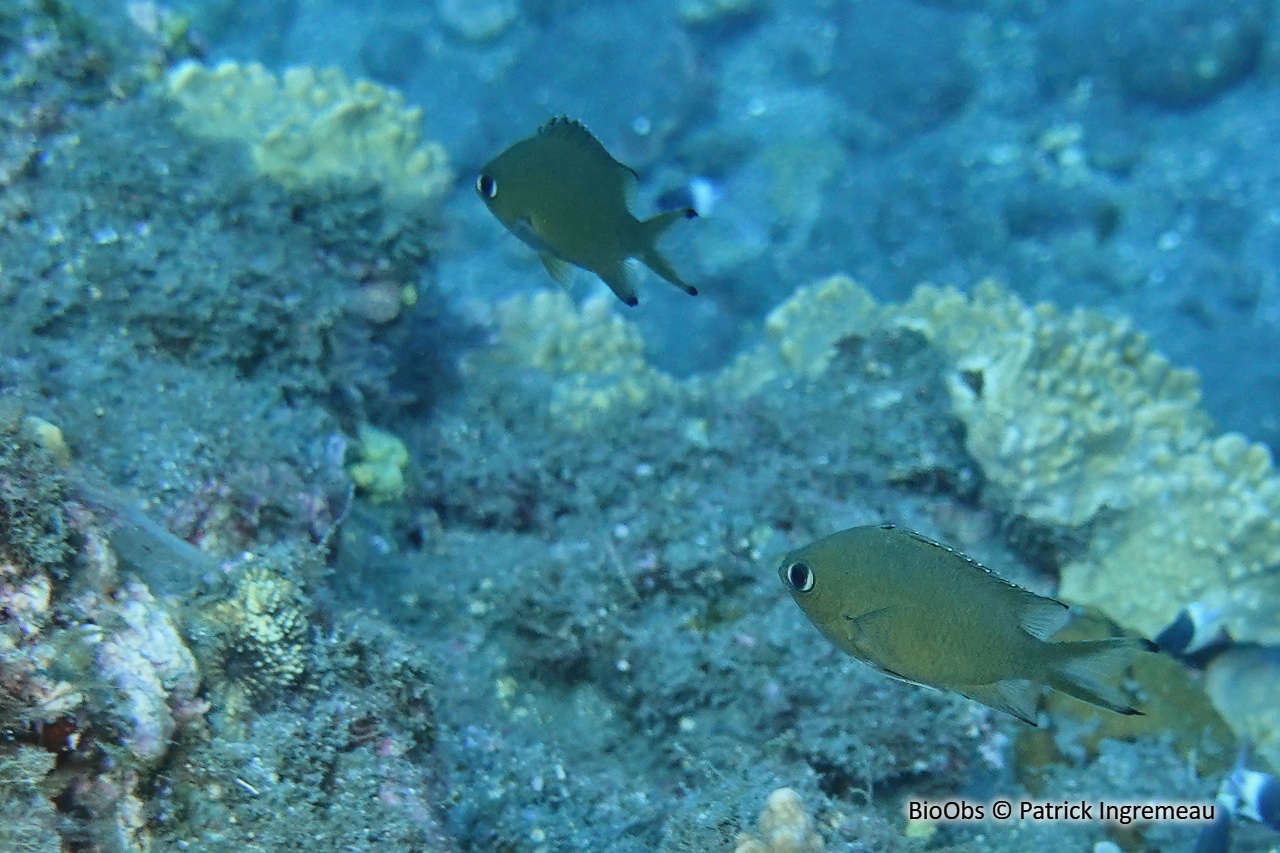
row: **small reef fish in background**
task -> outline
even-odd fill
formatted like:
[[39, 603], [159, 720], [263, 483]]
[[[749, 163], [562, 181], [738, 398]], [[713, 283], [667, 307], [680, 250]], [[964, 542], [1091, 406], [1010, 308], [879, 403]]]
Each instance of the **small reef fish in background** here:
[[848, 529], [788, 553], [778, 567], [781, 580], [812, 623], [838, 647], [882, 672], [908, 682], [956, 692], [1036, 726], [1037, 685], [1045, 685], [1084, 701], [1126, 715], [1142, 713], [1131, 707], [1122, 687], [1125, 671], [1138, 651], [1152, 646], [1141, 640], [1123, 638], [1057, 643], [1049, 639], [1070, 617], [1067, 605], [1015, 586], [963, 554], [912, 531], [886, 524]]
[[1231, 848], [1231, 827], [1237, 818], [1244, 818], [1259, 823], [1280, 834], [1280, 780], [1271, 774], [1249, 769], [1245, 766], [1249, 756], [1246, 748], [1234, 770], [1225, 777], [1219, 789], [1216, 799], [1217, 808], [1214, 820], [1200, 831], [1193, 849], [1194, 853], [1229, 853]]
[[1230, 645], [1231, 639], [1225, 626], [1222, 610], [1200, 602], [1194, 602], [1182, 608], [1171, 623], [1155, 637], [1155, 643], [1163, 652], [1186, 661], [1203, 663], [1206, 658]]
[[655, 246], [658, 238], [673, 222], [698, 216], [692, 206], [666, 212], [640, 222], [631, 212], [627, 203], [638, 178], [634, 171], [614, 159], [597, 139], [579, 122], [565, 118], [553, 118], [531, 137], [511, 145], [483, 168], [476, 182], [477, 193], [498, 221], [535, 251], [551, 276], [562, 285], [568, 282], [570, 263], [598, 275], [622, 301], [631, 307], [639, 303], [626, 266], [633, 257], [688, 294], [696, 295], [698, 290], [684, 281]]

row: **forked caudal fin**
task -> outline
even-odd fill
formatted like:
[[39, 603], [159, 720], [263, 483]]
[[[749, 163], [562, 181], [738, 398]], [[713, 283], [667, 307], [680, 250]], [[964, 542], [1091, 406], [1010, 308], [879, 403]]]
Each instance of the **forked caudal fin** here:
[[641, 233], [641, 248], [637, 258], [659, 276], [691, 295], [697, 295], [698, 291], [683, 280], [657, 248], [657, 241], [660, 236], [673, 222], [697, 217], [697, 212], [692, 208], [687, 207], [662, 213], [640, 223]]
[[1050, 665], [1049, 685], [1057, 690], [1094, 705], [1125, 715], [1133, 715], [1143, 713], [1132, 707], [1130, 698], [1123, 687], [1127, 669], [1134, 661], [1138, 653], [1149, 647], [1144, 641], [1130, 638], [1114, 638], [1101, 640], [1056, 643], [1051, 645], [1053, 658]]

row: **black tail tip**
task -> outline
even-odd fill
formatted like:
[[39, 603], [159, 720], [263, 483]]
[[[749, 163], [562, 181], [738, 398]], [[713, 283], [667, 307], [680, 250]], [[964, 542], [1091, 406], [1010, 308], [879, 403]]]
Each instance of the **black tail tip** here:
[[1144, 712], [1131, 707], [1117, 710], [1116, 712], [1122, 715], [1129, 716], [1145, 716]]
[[683, 209], [683, 214], [686, 219], [693, 219], [699, 216], [698, 212], [692, 207], [687, 207]]
[[636, 307], [639, 303], [639, 299], [635, 296], [630, 296], [626, 297], [622, 297], [622, 301], [629, 307]]
[[686, 293], [691, 296], [697, 296], [699, 292], [696, 287], [688, 286], [684, 289]]

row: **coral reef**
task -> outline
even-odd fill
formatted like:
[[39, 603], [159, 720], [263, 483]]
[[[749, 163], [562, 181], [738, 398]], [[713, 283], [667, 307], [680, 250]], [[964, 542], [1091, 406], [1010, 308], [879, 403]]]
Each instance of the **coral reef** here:
[[[972, 295], [922, 286], [906, 304], [878, 306], [852, 279], [836, 276], [801, 290], [768, 315], [765, 340], [712, 376], [676, 381], [644, 365], [641, 341], [614, 319], [591, 316], [556, 297], [545, 296], [537, 327], [510, 321], [501, 326], [495, 364], [545, 372], [556, 390], [572, 387], [574, 369], [611, 383], [591, 398], [552, 393], [547, 412], [558, 426], [579, 424], [597, 401], [636, 384], [649, 389], [638, 412], [715, 410], [727, 396], [760, 418], [766, 404], [792, 393], [789, 425], [770, 440], [846, 448], [822, 454], [877, 452], [885, 437], [860, 435], [849, 411], [889, 412], [902, 405], [901, 388], [893, 383], [856, 390], [863, 376], [894, 375], [891, 340], [935, 354], [946, 406], [963, 424], [964, 446], [983, 471], [986, 503], [1042, 529], [1070, 532], [1077, 542], [1048, 561], [1060, 573], [1059, 598], [1100, 612], [1126, 629], [1153, 636], [1192, 600], [1220, 609], [1235, 639], [1274, 644], [1279, 630], [1271, 617], [1280, 593], [1270, 567], [1280, 560], [1280, 484], [1265, 450], [1234, 435], [1217, 436], [1200, 407], [1195, 375], [1174, 369], [1128, 323], [1085, 310], [1064, 314], [1047, 305], [1030, 307], [989, 281], [979, 284]], [[904, 436], [890, 481], [963, 489], [953, 470]], [[1207, 741], [1201, 728], [1181, 733], [1184, 751], [1222, 750], [1220, 728]], [[1220, 707], [1240, 735], [1269, 724], [1250, 711]], [[701, 436], [719, 453], [734, 428], [708, 415]], [[807, 410], [801, 401], [825, 394], [843, 418]], [[519, 319], [534, 315], [522, 301], [504, 309]], [[759, 508], [748, 513], [757, 519], [787, 515]], [[488, 488], [463, 488], [475, 500], [483, 500]], [[546, 483], [534, 490], [548, 500], [556, 487]]]
[[942, 352], [949, 363], [944, 374], [954, 411], [966, 425], [966, 445], [988, 480], [988, 500], [1039, 523], [1091, 529], [1088, 553], [1063, 567], [1059, 594], [1072, 603], [1095, 608], [1127, 629], [1154, 637], [1184, 606], [1198, 600], [1220, 608], [1234, 639], [1267, 643], [1280, 642], [1280, 626], [1261, 615], [1280, 598], [1280, 589], [1266, 570], [1280, 561], [1280, 483], [1266, 449], [1235, 435], [1216, 436], [1202, 409], [1195, 374], [1172, 368], [1128, 322], [1081, 309], [1065, 315], [1049, 305], [1029, 306], [991, 281], [981, 282], [970, 296], [956, 290], [921, 287], [905, 305], [878, 307], [850, 280], [838, 277], [802, 289], [771, 313], [766, 323], [770, 340], [723, 371], [724, 382], [749, 392], [780, 363], [803, 375], [821, 374], [844, 342], [878, 325], [917, 331]]
[[432, 204], [443, 195], [451, 179], [443, 148], [421, 141], [421, 110], [406, 107], [401, 95], [366, 81], [351, 81], [338, 69], [293, 68], [278, 78], [260, 65], [224, 62], [213, 69], [188, 60], [172, 70], [166, 79], [167, 93], [178, 107], [177, 122], [186, 130], [205, 137], [237, 141], [247, 145], [257, 170], [292, 189], [339, 181], [379, 186], [388, 196]]

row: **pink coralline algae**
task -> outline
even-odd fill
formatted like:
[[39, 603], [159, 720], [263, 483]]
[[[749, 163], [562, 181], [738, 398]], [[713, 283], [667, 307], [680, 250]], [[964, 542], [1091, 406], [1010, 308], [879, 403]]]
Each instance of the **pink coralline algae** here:
[[119, 690], [117, 716], [123, 727], [122, 742], [141, 763], [149, 764], [159, 761], [164, 755], [177, 727], [175, 715], [190, 716], [197, 707], [196, 694], [199, 687], [199, 675], [195, 660], [170, 618], [142, 583], [130, 582], [115, 598], [115, 612], [124, 625], [101, 641], [96, 658], [99, 677]]

